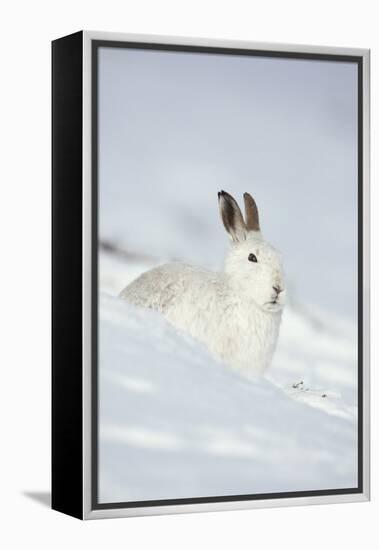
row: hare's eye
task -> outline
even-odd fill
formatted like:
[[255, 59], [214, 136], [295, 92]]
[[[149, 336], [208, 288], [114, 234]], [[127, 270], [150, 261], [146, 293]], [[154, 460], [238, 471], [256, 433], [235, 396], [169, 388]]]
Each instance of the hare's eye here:
[[257, 262], [257, 257], [252, 253], [250, 253], [248, 257], [248, 260], [252, 262]]

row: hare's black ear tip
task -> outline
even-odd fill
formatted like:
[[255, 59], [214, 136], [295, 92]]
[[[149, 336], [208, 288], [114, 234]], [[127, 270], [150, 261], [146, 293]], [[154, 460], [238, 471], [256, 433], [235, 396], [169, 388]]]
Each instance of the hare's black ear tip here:
[[222, 197], [223, 195], [224, 197], [225, 192], [222, 190], [218, 192], [218, 198]]

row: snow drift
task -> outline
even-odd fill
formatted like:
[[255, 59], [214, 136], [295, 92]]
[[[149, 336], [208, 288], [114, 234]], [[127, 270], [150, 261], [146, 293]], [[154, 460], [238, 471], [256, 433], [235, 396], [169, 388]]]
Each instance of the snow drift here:
[[266, 379], [250, 380], [211, 356], [205, 347], [171, 326], [156, 312], [136, 308], [114, 296], [128, 280], [150, 266], [149, 261], [125, 262], [104, 251], [100, 257], [101, 289], [99, 308], [99, 495], [101, 502], [109, 502], [328, 489], [351, 488], [357, 485], [356, 372], [356, 352], [353, 328], [346, 320], [289, 305], [285, 311], [278, 349]]

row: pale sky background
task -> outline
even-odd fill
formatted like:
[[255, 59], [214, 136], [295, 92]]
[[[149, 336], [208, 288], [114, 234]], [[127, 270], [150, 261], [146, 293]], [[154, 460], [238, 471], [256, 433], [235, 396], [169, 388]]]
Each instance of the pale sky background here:
[[128, 250], [160, 258], [178, 258], [215, 268], [221, 267], [228, 240], [218, 214], [217, 191], [223, 189], [233, 194], [241, 205], [243, 192], [248, 191], [255, 197], [260, 211], [262, 234], [282, 252], [290, 290], [298, 301], [356, 319], [357, 280], [357, 65], [350, 63], [122, 49], [101, 47], [99, 54], [99, 237], [114, 242]]

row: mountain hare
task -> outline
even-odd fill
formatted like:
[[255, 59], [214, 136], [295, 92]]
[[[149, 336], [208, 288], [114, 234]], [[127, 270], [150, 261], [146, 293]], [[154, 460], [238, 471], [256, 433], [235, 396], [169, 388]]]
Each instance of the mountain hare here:
[[260, 374], [269, 366], [276, 346], [284, 301], [285, 290], [283, 272], [279, 255], [271, 245], [263, 239], [260, 230], [258, 209], [254, 200], [248, 193], [244, 193], [246, 223], [236, 200], [229, 194], [222, 190], [218, 195], [220, 213], [224, 226], [232, 241], [223, 272], [217, 273], [198, 267], [178, 262], [169, 263], [145, 272], [123, 290], [119, 296], [136, 305], [160, 311], [171, 323], [207, 345], [211, 352], [232, 366], [253, 374]]

